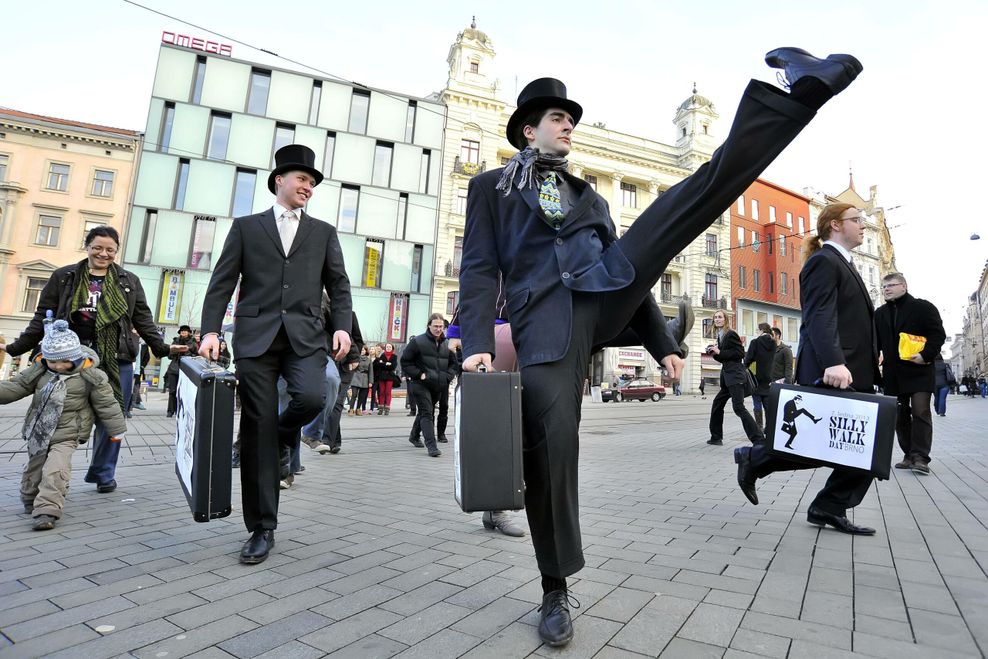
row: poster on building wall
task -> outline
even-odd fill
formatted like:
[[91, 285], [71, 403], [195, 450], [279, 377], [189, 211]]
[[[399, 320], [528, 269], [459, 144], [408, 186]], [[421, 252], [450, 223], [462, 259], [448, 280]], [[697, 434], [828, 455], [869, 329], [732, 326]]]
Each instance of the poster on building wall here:
[[367, 240], [365, 246], [365, 255], [364, 286], [368, 288], [378, 288], [381, 286], [380, 282], [382, 265], [383, 242], [375, 240]]
[[388, 337], [389, 342], [396, 343], [404, 343], [406, 339], [408, 316], [408, 311], [410, 296], [404, 293], [392, 293], [390, 300], [389, 326]]
[[184, 286], [184, 271], [166, 270], [162, 275], [161, 299], [159, 309], [158, 322], [165, 324], [177, 324], [179, 315], [182, 293]]

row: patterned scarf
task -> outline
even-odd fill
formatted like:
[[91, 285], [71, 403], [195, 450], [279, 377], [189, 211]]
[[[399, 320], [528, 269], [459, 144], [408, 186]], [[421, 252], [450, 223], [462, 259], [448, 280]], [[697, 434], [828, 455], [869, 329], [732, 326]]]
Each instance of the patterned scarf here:
[[[119, 347], [119, 320], [128, 313], [128, 305], [119, 283], [118, 266], [112, 263], [107, 271], [98, 304], [95, 328], [95, 350], [100, 360], [99, 367], [106, 373], [118, 404], [123, 408], [123, 394], [120, 382], [120, 370], [117, 358]], [[80, 262], [77, 272], [78, 283], [70, 305], [70, 315], [88, 303], [90, 279], [88, 260]]]
[[521, 174], [516, 185], [518, 190], [529, 189], [537, 189], [538, 185], [537, 181], [538, 173], [549, 171], [568, 172], [568, 161], [563, 157], [550, 154], [545, 154], [530, 146], [514, 155], [505, 166], [502, 174], [496, 186], [496, 190], [503, 190], [506, 197], [510, 194], [512, 182], [520, 169]]
[[61, 416], [67, 392], [66, 378], [54, 372], [53, 377], [45, 384], [40, 393], [40, 404], [36, 410], [26, 418], [22, 431], [22, 435], [26, 442], [29, 456], [33, 457], [47, 450]]

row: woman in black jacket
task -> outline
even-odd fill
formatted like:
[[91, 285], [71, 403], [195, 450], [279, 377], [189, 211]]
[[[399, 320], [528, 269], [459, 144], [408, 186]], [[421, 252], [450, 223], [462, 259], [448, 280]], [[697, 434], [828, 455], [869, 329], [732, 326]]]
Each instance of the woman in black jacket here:
[[177, 389], [179, 377], [179, 366], [180, 358], [184, 356], [195, 356], [198, 351], [198, 344], [193, 337], [191, 328], [187, 325], [181, 325], [178, 336], [174, 337], [169, 348], [170, 361], [165, 376], [165, 383], [168, 394], [168, 405], [166, 415], [169, 419], [174, 416], [177, 406]]
[[[403, 373], [415, 383], [413, 390], [418, 411], [417, 424], [421, 431], [430, 458], [442, 455], [436, 443], [436, 432], [434, 420], [435, 404], [443, 396], [448, 397], [448, 389], [450, 382], [456, 377], [457, 361], [446, 345], [445, 322], [442, 314], [435, 313], [430, 316], [426, 332], [411, 339], [401, 355], [400, 362]], [[415, 445], [419, 442], [413, 434], [409, 441]]]
[[712, 317], [717, 335], [717, 342], [707, 347], [707, 352], [722, 365], [720, 377], [720, 389], [713, 401], [709, 426], [711, 436], [707, 443], [713, 445], [723, 445], [723, 423], [724, 409], [728, 400], [732, 400], [732, 410], [741, 419], [745, 433], [752, 443], [764, 442], [764, 436], [752, 416], [745, 407], [745, 395], [744, 388], [746, 376], [743, 363], [745, 352], [739, 336], [727, 323], [726, 313], [722, 310], [717, 310]]
[[392, 390], [395, 383], [398, 360], [393, 343], [387, 343], [374, 361], [373, 367], [374, 369], [375, 385], [378, 389], [378, 414], [390, 415], [392, 396]]
[[[168, 347], [159, 336], [139, 278], [114, 263], [119, 247], [119, 235], [113, 227], [99, 226], [90, 230], [85, 239], [87, 259], [55, 270], [40, 294], [37, 310], [24, 332], [11, 344], [0, 346], [12, 356], [17, 356], [37, 348], [44, 336], [44, 319], [50, 310], [55, 319], [65, 319], [84, 345], [94, 350], [100, 359], [99, 368], [106, 372], [118, 403], [125, 411], [133, 386], [133, 363], [136, 357], [128, 339], [132, 326], [157, 357], [168, 355]], [[101, 423], [97, 424], [92, 461], [84, 481], [96, 484], [100, 494], [116, 490], [115, 469], [121, 443], [111, 442]]]

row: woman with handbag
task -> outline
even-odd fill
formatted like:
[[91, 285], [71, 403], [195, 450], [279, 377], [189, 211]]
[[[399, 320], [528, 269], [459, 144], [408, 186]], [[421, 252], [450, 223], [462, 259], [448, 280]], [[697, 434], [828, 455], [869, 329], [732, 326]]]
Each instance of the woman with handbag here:
[[725, 311], [717, 310], [712, 317], [718, 342], [707, 347], [707, 353], [722, 364], [720, 379], [720, 390], [713, 400], [709, 426], [711, 436], [707, 443], [713, 445], [723, 445], [723, 425], [724, 409], [728, 400], [731, 400], [733, 412], [739, 417], [749, 440], [754, 444], [764, 442], [765, 436], [745, 406], [745, 396], [751, 396], [754, 389], [754, 379], [749, 370], [744, 367], [745, 352], [740, 337], [728, 324]]
[[358, 362], [351, 383], [351, 387], [354, 391], [351, 408], [354, 414], [359, 416], [369, 414], [366, 410], [367, 397], [370, 386], [370, 374], [372, 361], [368, 349], [365, 344], [361, 350]]
[[387, 342], [373, 364], [378, 393], [378, 414], [389, 415], [392, 398], [392, 391], [397, 377], [395, 372], [398, 364], [398, 358], [395, 352], [393, 344]]

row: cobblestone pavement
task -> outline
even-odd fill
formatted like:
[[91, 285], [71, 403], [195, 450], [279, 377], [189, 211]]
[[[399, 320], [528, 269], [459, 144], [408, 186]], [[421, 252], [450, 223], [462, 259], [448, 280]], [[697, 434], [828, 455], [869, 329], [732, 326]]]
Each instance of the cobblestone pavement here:
[[669, 397], [659, 403], [585, 404], [581, 456], [581, 509], [587, 566], [570, 582], [577, 600], [575, 640], [562, 651], [541, 646], [536, 630], [540, 586], [530, 541], [486, 532], [478, 516], [461, 513], [452, 498], [451, 451], [434, 460], [405, 440], [411, 419], [402, 414], [344, 419], [344, 452], [323, 457], [304, 449], [305, 471], [283, 496], [276, 549], [262, 566], [241, 566], [236, 557], [246, 536], [239, 513], [239, 484], [235, 484], [233, 516], [203, 524], [193, 522], [172, 466], [172, 430], [160, 394], [152, 394], [150, 411], [135, 413], [120, 462], [117, 492], [101, 495], [82, 480], [89, 453], [78, 450], [65, 517], [53, 532], [32, 532], [17, 493], [21, 466], [26, 458], [17, 437], [25, 404], [0, 409], [0, 656], [95, 657], [492, 657], [812, 657], [877, 656], [897, 659], [982, 656], [988, 647], [988, 468], [985, 453], [988, 400], [951, 397], [947, 418], [936, 417], [932, 475], [895, 471], [890, 481], [878, 483], [854, 512], [854, 521], [879, 528], [876, 537], [856, 538], [807, 525], [804, 510], [830, 470], [778, 474], [759, 482], [760, 507], [750, 506], [737, 489], [731, 449], [744, 443], [738, 420], [728, 414], [724, 448], [705, 445], [709, 399]]

